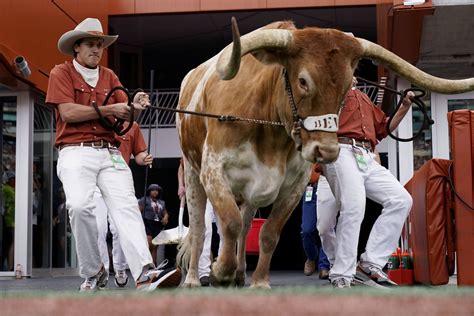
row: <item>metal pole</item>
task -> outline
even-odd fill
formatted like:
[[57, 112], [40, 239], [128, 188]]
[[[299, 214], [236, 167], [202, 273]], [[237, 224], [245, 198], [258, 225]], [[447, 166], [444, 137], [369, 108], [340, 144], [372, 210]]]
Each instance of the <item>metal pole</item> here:
[[[150, 102], [153, 107], [154, 102], [153, 98], [154, 94], [154, 71], [153, 68], [150, 72]], [[151, 125], [152, 115], [153, 111], [149, 111], [149, 116], [148, 137], [148, 153], [151, 153], [151, 129], [152, 123]], [[149, 169], [151, 169], [152, 165], [150, 165], [150, 168], [146, 167], [145, 172], [145, 179], [144, 184], [145, 182], [144, 191], [144, 196], [146, 197], [146, 194], [147, 186]], [[146, 204], [146, 198], [145, 199], [145, 206]]]

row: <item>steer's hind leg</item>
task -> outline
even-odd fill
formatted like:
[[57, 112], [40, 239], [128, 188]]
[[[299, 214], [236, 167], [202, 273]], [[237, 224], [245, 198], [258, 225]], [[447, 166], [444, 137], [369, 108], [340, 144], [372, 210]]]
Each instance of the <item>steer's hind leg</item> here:
[[204, 232], [205, 226], [204, 219], [206, 200], [206, 195], [203, 187], [199, 179], [198, 173], [192, 168], [191, 168], [189, 163], [185, 163], [186, 194], [187, 204], [189, 216], [189, 224], [190, 226], [189, 235], [191, 247], [190, 248], [191, 253], [188, 272], [183, 287], [200, 287], [201, 285], [199, 280], [198, 267], [198, 262], [202, 251], [204, 238]]

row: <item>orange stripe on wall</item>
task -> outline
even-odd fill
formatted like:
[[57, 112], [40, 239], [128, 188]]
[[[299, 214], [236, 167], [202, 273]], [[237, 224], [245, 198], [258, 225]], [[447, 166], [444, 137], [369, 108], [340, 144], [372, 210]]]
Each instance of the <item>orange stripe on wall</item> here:
[[292, 1], [284, 0], [267, 0], [267, 8], [277, 8], [300, 7], [319, 7], [336, 6], [369, 5], [374, 5], [381, 1], [377, 0], [318, 0], [290, 0]]
[[135, 13], [135, 1], [133, 0], [108, 0], [108, 13], [111, 15], [132, 14]]
[[136, 7], [135, 12], [139, 14], [154, 12], [160, 12], [164, 13], [175, 12], [193, 12], [200, 11], [200, 2], [203, 0], [161, 0], [157, 1], [143, 0], [135, 0]]
[[210, 11], [233, 10], [257, 9], [267, 9], [267, 0], [246, 0], [232, 1], [210, 0], [201, 0], [201, 11]]
[[184, 12], [216, 11], [237, 10], [264, 9], [300, 7], [316, 7], [339, 6], [350, 6], [373, 5], [381, 3], [392, 3], [398, 0], [229, 0], [225, 1], [221, 0], [108, 0], [108, 11], [110, 15], [133, 14], [144, 14], [161, 13]]

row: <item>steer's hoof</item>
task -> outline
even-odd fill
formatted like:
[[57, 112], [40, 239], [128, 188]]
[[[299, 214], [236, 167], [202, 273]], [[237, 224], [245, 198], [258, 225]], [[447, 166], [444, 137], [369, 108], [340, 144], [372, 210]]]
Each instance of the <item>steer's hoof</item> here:
[[237, 287], [244, 287], [245, 285], [245, 272], [239, 271], [236, 272], [235, 285]]
[[192, 283], [184, 282], [182, 285], [183, 288], [196, 288], [201, 287], [201, 285], [198, 281], [198, 283]]
[[213, 272], [212, 269], [209, 276], [209, 278], [210, 284], [214, 287], [229, 287], [234, 285], [234, 281], [233, 278], [228, 278], [230, 279], [225, 278], [221, 280], [219, 280]]
[[250, 288], [253, 289], [259, 289], [270, 290], [271, 288], [271, 287], [268, 282], [255, 282], [251, 284]]
[[194, 278], [186, 278], [183, 284], [182, 285], [183, 288], [196, 288], [201, 287], [201, 284], [199, 280]]

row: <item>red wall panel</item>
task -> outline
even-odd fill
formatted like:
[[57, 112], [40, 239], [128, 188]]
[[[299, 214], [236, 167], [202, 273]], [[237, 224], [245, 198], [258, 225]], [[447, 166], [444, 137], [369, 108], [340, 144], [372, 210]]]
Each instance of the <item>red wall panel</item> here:
[[[448, 120], [450, 129], [451, 151], [454, 163], [453, 173], [454, 181], [454, 185], [458, 194], [470, 207], [474, 207], [474, 111], [466, 110], [458, 110], [448, 113]], [[474, 271], [472, 267], [474, 260], [474, 211], [470, 209], [457, 197], [455, 197], [455, 215], [456, 237], [458, 285], [474, 285]]]
[[[40, 70], [47, 73], [56, 65], [70, 58], [63, 55], [57, 50], [57, 41], [63, 33], [74, 28], [76, 24], [57, 8], [51, 0], [1, 0], [0, 5], [0, 43], [9, 50], [24, 56], [30, 64], [34, 64]], [[105, 1], [87, 0], [56, 0], [54, 1], [78, 22], [87, 17], [94, 17], [100, 19], [104, 28], [104, 33], [108, 32], [107, 28], [109, 15], [130, 14], [147, 14], [169, 12], [189, 12], [229, 10], [262, 9], [285, 7], [305, 7], [353, 5], [367, 5], [382, 1], [392, 1], [390, 0], [238, 0], [234, 1], [212, 0], [109, 0]], [[101, 64], [107, 65], [107, 55], [105, 54]]]
[[229, 10], [255, 9], [265, 9], [267, 6], [267, 0], [245, 0], [233, 1], [211, 0], [201, 0], [201, 11]]
[[135, 0], [136, 7], [135, 8], [135, 13], [140, 14], [146, 13], [161, 12], [191, 12], [200, 10], [200, 0], [146, 0]]
[[[290, 0], [292, 1], [286, 0], [267, 0], [267, 8], [277, 8], [300, 7], [311, 7], [334, 6], [341, 6], [362, 5], [373, 5], [381, 1], [373, 0]], [[384, 2], [391, 1], [387, 0]]]
[[135, 1], [133, 0], [108, 0], [108, 12], [110, 15], [131, 14], [135, 13]]
[[[12, 51], [24, 56], [27, 61], [47, 73], [56, 65], [70, 59], [69, 57], [60, 53], [57, 48], [57, 42], [60, 36], [65, 32], [73, 29], [76, 25], [49, 0], [39, 0], [35, 1], [25, 0], [17, 0], [13, 1], [0, 1], [0, 28], [2, 32], [0, 35], [0, 43]], [[63, 1], [57, 0], [56, 2], [78, 22], [82, 21], [86, 17], [95, 17], [100, 19], [104, 28], [104, 32], [107, 32], [108, 18], [108, 7], [107, 2], [103, 1], [87, 0], [75, 0]], [[107, 56], [105, 55], [101, 63], [107, 65]]]

